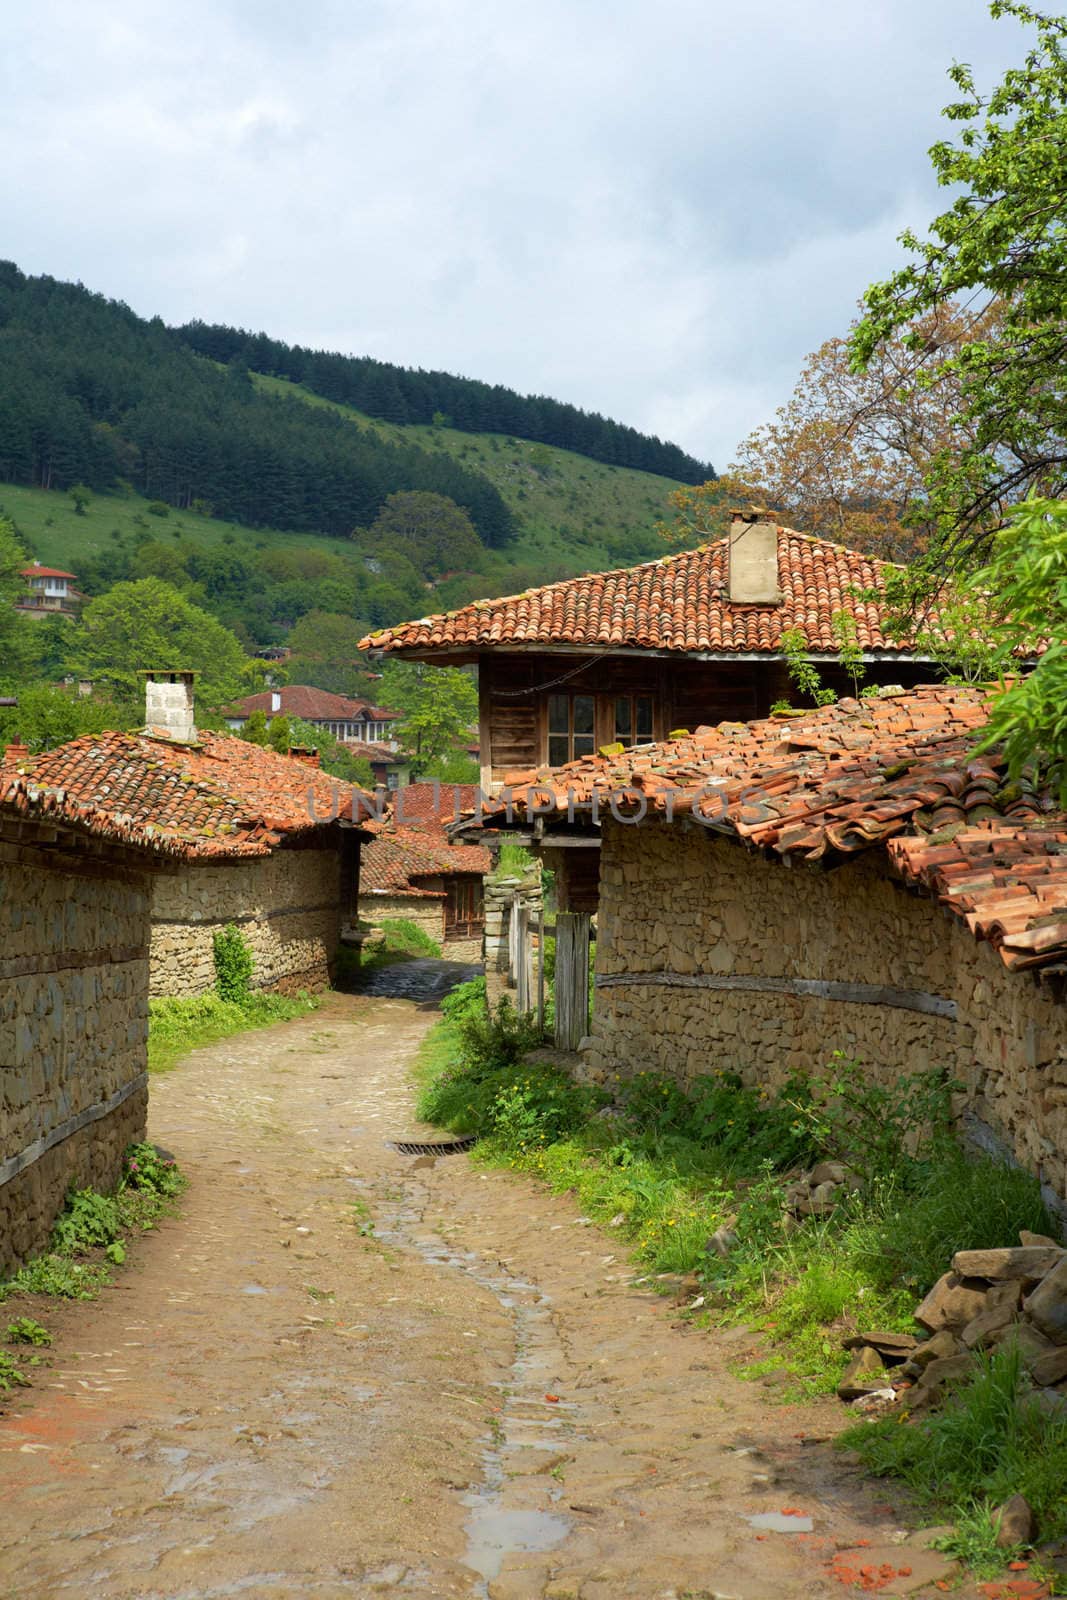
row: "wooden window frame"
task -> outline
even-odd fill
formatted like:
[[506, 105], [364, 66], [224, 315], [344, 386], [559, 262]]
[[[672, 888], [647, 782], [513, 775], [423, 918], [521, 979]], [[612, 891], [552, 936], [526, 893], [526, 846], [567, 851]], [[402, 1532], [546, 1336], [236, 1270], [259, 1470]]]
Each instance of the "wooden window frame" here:
[[[656, 696], [650, 692], [622, 692], [611, 697], [611, 711], [613, 735], [612, 743], [621, 743], [628, 749], [640, 744], [653, 742], [655, 738]], [[639, 734], [637, 728], [637, 705], [639, 701], [647, 701], [650, 715], [648, 732]], [[624, 701], [629, 703], [630, 719], [630, 730], [628, 734], [619, 730], [618, 704]]]
[[[567, 691], [554, 691], [546, 696], [544, 704], [544, 727], [545, 753], [550, 765], [559, 766], [576, 759], [595, 754], [597, 746], [597, 732], [598, 696], [592, 692], [580, 690]], [[575, 730], [575, 704], [577, 700], [588, 701], [592, 708], [592, 726], [587, 730]], [[568, 708], [567, 731], [552, 728], [553, 701], [567, 701]], [[552, 755], [552, 742], [565, 739], [567, 744], [566, 755]], [[589, 741], [589, 747], [575, 751], [576, 740]]]
[[446, 881], [443, 924], [445, 941], [477, 937], [482, 933], [484, 926], [484, 900], [482, 879], [476, 875], [452, 877]]

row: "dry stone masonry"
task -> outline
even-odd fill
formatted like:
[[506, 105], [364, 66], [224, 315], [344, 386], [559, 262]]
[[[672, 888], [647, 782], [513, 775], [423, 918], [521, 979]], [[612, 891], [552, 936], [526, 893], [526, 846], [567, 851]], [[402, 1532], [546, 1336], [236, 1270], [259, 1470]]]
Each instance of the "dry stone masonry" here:
[[910, 1412], [940, 1401], [948, 1386], [973, 1374], [977, 1354], [1010, 1344], [1015, 1347], [1045, 1412], [1067, 1419], [1067, 1250], [1055, 1239], [1023, 1232], [1018, 1247], [960, 1251], [953, 1257], [951, 1269], [934, 1285], [913, 1313], [921, 1334], [867, 1332], [845, 1341], [854, 1354], [838, 1387], [839, 1397], [863, 1410], [886, 1410], [901, 1402]]
[[644, 1069], [667, 1073], [685, 1084], [720, 1067], [736, 1069], [748, 1084], [778, 1087], [791, 1072], [822, 1070], [834, 1049], [860, 1059], [872, 1075], [890, 1084], [902, 1073], [941, 1066], [966, 1086], [962, 1105], [974, 1130], [1040, 1176], [1051, 1197], [1067, 1196], [1067, 1034], [1063, 1009], [1044, 986], [1007, 970], [995, 950], [929, 899], [904, 890], [879, 851], [850, 858], [830, 872], [768, 860], [695, 824], [630, 826], [606, 818], [603, 827], [595, 1010], [584, 1070], [598, 1082]]
[[68, 1188], [90, 1185], [109, 1190], [118, 1181], [125, 1145], [144, 1136], [147, 1102], [146, 1066], [149, 893], [147, 878], [128, 866], [119, 872], [91, 860], [16, 843], [0, 843], [0, 1272], [5, 1272], [45, 1245]]
[[159, 877], [153, 885], [150, 990], [152, 996], [190, 997], [207, 993], [214, 988], [213, 935], [220, 928], [235, 923], [250, 946], [254, 957], [253, 987], [287, 993], [328, 986], [331, 963], [340, 941], [342, 918], [337, 850], [309, 849], [280, 849], [270, 856], [229, 863], [193, 863], [182, 873]]

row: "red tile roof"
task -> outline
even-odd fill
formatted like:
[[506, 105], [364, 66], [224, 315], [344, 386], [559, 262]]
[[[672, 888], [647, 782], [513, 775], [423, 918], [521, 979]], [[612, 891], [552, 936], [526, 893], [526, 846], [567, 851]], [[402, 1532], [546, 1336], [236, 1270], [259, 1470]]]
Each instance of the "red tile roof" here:
[[613, 792], [617, 812], [672, 821], [695, 815], [711, 828], [782, 856], [818, 862], [883, 844], [898, 873], [927, 889], [979, 937], [991, 940], [1008, 966], [1067, 970], [1067, 819], [1050, 789], [1032, 776], [1011, 782], [999, 754], [975, 755], [976, 736], [986, 723], [986, 699], [978, 690], [937, 686], [860, 702], [848, 699], [796, 719], [773, 719], [698, 729], [692, 736], [627, 752], [621, 757], [594, 756], [553, 771], [512, 773], [507, 780], [519, 814], [536, 795], [540, 811], [565, 812], [570, 797], [578, 814], [608, 814]]
[[440, 897], [441, 891], [428, 889], [419, 879], [460, 874], [485, 874], [492, 868], [489, 851], [479, 846], [450, 846], [443, 833], [399, 827], [391, 823], [369, 822], [365, 826], [374, 837], [361, 850], [360, 893], [414, 895]]
[[31, 563], [20, 568], [20, 575], [26, 577], [50, 577], [74, 579], [76, 575], [62, 569], [56, 569], [36, 563]]
[[341, 741], [343, 748], [355, 757], [365, 759], [371, 762], [382, 762], [400, 765], [405, 763], [410, 759], [401, 751], [391, 748], [389, 744], [382, 742], [369, 742], [351, 739]]
[[844, 610], [855, 620], [857, 641], [864, 650], [907, 654], [911, 646], [885, 636], [882, 607], [856, 599], [856, 588], [883, 591], [891, 565], [828, 541], [786, 529], [778, 529], [778, 578], [783, 601], [778, 605], [734, 604], [728, 597], [728, 538], [631, 568], [575, 578], [509, 597], [475, 602], [450, 613], [428, 617], [372, 634], [361, 640], [361, 647], [390, 651], [539, 644], [588, 648], [640, 648], [687, 653], [778, 653], [783, 630], [800, 628], [811, 651], [838, 654], [841, 643], [832, 630], [833, 613]]
[[232, 737], [204, 733], [197, 746], [174, 745], [163, 739], [123, 732], [84, 736], [40, 755], [14, 754], [0, 763], [0, 811], [53, 819], [92, 834], [162, 854], [190, 858], [266, 855], [286, 838], [306, 833], [350, 812], [355, 789], [304, 763]]
[[[310, 686], [290, 685], [247, 696], [234, 702], [223, 714], [232, 717], [248, 717], [255, 711], [263, 711], [267, 716], [276, 715], [292, 716], [307, 721], [354, 721], [362, 719], [373, 721], [393, 721], [399, 719], [401, 713], [376, 707], [363, 698], [350, 698]], [[280, 704], [276, 711], [274, 704], [274, 696], [279, 697]]]
[[430, 824], [438, 827], [455, 822], [463, 814], [472, 812], [476, 809], [479, 790], [476, 784], [456, 784], [424, 781], [409, 784], [398, 789], [393, 797], [393, 810], [399, 826], [423, 826]]

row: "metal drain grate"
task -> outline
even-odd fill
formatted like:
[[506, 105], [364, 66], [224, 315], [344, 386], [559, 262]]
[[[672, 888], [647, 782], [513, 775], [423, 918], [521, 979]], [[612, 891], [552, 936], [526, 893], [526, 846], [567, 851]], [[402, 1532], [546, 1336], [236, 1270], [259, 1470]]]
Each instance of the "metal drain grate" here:
[[434, 1156], [445, 1156], [465, 1153], [473, 1148], [477, 1141], [476, 1135], [451, 1140], [426, 1142], [412, 1141], [385, 1141], [388, 1147], [401, 1154], [417, 1156], [425, 1155]]

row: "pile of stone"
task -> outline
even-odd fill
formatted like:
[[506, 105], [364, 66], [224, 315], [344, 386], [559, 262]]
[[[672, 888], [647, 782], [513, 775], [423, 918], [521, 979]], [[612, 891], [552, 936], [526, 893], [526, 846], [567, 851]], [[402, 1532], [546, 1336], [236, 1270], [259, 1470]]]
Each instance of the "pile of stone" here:
[[1018, 1350], [1043, 1406], [1051, 1414], [1067, 1414], [1067, 1250], [1054, 1239], [1024, 1231], [1017, 1247], [956, 1252], [950, 1270], [937, 1281], [913, 1314], [923, 1334], [875, 1332], [861, 1334], [844, 1341], [853, 1356], [837, 1390], [840, 1398], [862, 1410], [879, 1411], [902, 1401], [910, 1412], [937, 1402], [948, 1384], [966, 1377], [973, 1369], [977, 1353], [1012, 1342]]
[[802, 1172], [791, 1178], [785, 1183], [785, 1214], [798, 1220], [829, 1215], [843, 1195], [861, 1188], [861, 1180], [842, 1163], [834, 1161], [823, 1161], [807, 1172]]

